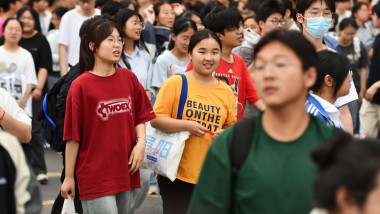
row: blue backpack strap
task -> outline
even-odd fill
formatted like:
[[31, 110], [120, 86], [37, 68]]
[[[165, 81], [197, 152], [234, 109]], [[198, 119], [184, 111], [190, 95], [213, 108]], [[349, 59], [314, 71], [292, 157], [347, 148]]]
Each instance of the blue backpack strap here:
[[311, 95], [309, 94], [307, 98], [308, 103], [309, 102], [317, 108], [320, 113], [323, 117], [324, 120], [327, 120], [325, 119], [332, 121], [332, 120], [329, 115], [325, 110], [321, 104], [320, 104], [318, 100]]
[[51, 143], [51, 146], [54, 142], [56, 137], [57, 132], [56, 131], [56, 124], [54, 122], [47, 113], [47, 99], [48, 93], [46, 93], [44, 97], [43, 104], [43, 111], [46, 119], [44, 120], [44, 124], [43, 137], [43, 141], [46, 148], [51, 148], [49, 147], [48, 147], [45, 140], [46, 134], [46, 129], [47, 123], [46, 118], [54, 127], [55, 131], [54, 132], [53, 141], [49, 143]]
[[185, 75], [184, 74], [180, 74], [182, 78], [182, 85], [180, 97], [179, 104], [178, 108], [177, 119], [182, 119], [183, 112], [185, 104], [187, 99], [188, 87], [187, 79]]

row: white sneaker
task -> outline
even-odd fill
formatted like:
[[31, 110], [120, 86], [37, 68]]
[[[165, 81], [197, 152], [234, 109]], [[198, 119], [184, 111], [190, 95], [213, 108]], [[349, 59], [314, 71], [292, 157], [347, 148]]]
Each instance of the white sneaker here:
[[39, 174], [38, 174], [36, 178], [41, 184], [47, 184], [48, 182], [48, 176], [45, 174], [41, 174], [43, 173]]

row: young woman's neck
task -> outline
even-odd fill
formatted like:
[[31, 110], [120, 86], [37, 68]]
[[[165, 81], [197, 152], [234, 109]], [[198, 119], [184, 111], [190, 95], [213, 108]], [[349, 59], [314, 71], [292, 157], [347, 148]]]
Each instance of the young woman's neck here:
[[5, 42], [3, 46], [5, 50], [7, 50], [9, 52], [16, 52], [19, 48], [19, 47], [18, 43], [9, 42]]
[[346, 9], [344, 8], [337, 8], [336, 11], [337, 15], [343, 17], [344, 17], [346, 13]]
[[330, 88], [322, 87], [323, 88], [318, 91], [312, 93], [322, 98], [328, 102], [332, 104], [334, 104], [337, 99], [336, 96], [333, 95], [334, 92]]
[[[312, 43], [317, 52], [324, 50], [328, 49], [327, 48], [323, 43], [323, 37], [319, 38], [316, 38], [309, 34], [310, 33], [304, 32], [303, 34], [309, 41], [310, 42]], [[306, 31], [305, 28], [304, 31]]]
[[98, 76], [100, 76], [105, 77], [113, 75], [115, 73], [115, 69], [113, 64], [108, 62], [105, 62], [101, 60], [98, 58], [99, 59], [95, 59], [95, 61], [94, 66], [92, 71], [89, 71]]
[[23, 32], [22, 37], [23, 38], [30, 38], [37, 34], [38, 31], [34, 30], [33, 31], [27, 32]]
[[273, 107], [267, 106], [263, 114], [262, 118], [262, 122], [264, 129], [272, 138], [281, 142], [290, 142], [295, 140], [299, 138], [305, 131], [309, 123], [310, 118], [308, 114], [305, 109], [305, 103], [306, 99], [300, 99], [291, 104], [287, 104], [287, 106], [275, 108]]
[[179, 60], [183, 62], [187, 62], [189, 59], [189, 54], [185, 53], [183, 53], [180, 51], [175, 47], [171, 50], [171, 51], [173, 55], [175, 55]]
[[194, 80], [199, 83], [203, 85], [215, 85], [219, 83], [218, 80], [211, 75], [207, 76], [200, 75], [200, 74], [193, 70], [192, 70], [188, 72], [188, 75]]
[[233, 63], [234, 61], [234, 59], [231, 53], [233, 48], [229, 47], [225, 45], [223, 45], [222, 49], [221, 58], [227, 62], [229, 63]]
[[81, 8], [79, 8], [78, 11], [79, 14], [85, 17], [91, 17], [93, 16], [95, 12], [95, 8], [92, 9], [88, 11], [86, 11]]
[[358, 27], [363, 27], [364, 26], [364, 22], [356, 18], [355, 17], [356, 24], [357, 22]]
[[129, 56], [133, 54], [131, 53], [133, 53], [135, 49], [135, 45], [133, 40], [125, 38], [125, 43], [124, 50]]

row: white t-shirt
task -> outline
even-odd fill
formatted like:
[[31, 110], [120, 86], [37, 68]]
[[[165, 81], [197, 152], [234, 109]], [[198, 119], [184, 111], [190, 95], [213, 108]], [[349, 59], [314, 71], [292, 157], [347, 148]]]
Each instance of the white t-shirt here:
[[[58, 44], [61, 44], [67, 46], [67, 63], [71, 65], [75, 65], [79, 62], [79, 58], [80, 42], [79, 31], [82, 23], [88, 19], [101, 14], [99, 9], [95, 9], [94, 16], [90, 17], [85, 17], [79, 14], [77, 9], [72, 9], [63, 15], [60, 25], [60, 31], [59, 35]], [[66, 66], [68, 70], [70, 66]]]
[[189, 60], [185, 62], [180, 61], [171, 51], [167, 50], [157, 58], [156, 62], [153, 69], [152, 86], [152, 87], [161, 88], [163, 83], [171, 76], [178, 74], [181, 74], [185, 72], [190, 60]]
[[17, 120], [25, 123], [31, 126], [31, 118], [28, 117], [24, 110], [23, 110], [19, 107], [17, 103], [9, 93], [4, 90], [5, 89], [0, 88], [0, 107], [7, 112], [6, 113], [8, 114]]
[[331, 119], [334, 124], [335, 127], [340, 128], [344, 130], [346, 130], [345, 129], [339, 117], [340, 117], [340, 113], [338, 109], [332, 104], [320, 97], [316, 95], [312, 94], [311, 94], [322, 106], [326, 112], [327, 112]]
[[[32, 56], [28, 51], [21, 47], [15, 52], [9, 52], [4, 49], [3, 46], [0, 46], [0, 88], [5, 89], [18, 103], [22, 98], [26, 91], [27, 84], [37, 85], [37, 80], [34, 63]], [[30, 116], [32, 116], [32, 108], [31, 97], [26, 101], [25, 112]]]

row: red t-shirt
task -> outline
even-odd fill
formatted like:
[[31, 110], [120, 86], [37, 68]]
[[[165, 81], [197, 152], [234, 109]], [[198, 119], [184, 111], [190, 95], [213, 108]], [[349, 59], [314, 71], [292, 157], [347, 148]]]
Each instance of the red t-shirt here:
[[64, 132], [64, 140], [74, 140], [80, 142], [80, 146], [75, 169], [78, 180], [81, 201], [111, 195], [122, 192], [128, 191], [135, 188], [140, 188], [140, 176], [138, 172], [130, 176], [128, 161], [133, 148], [135, 145], [135, 126], [149, 121], [155, 117], [152, 107], [144, 89], [136, 77], [131, 71], [118, 67], [113, 75], [106, 77], [102, 77], [86, 72], [77, 78], [72, 84], [68, 93]]
[[[231, 53], [233, 55], [234, 61], [233, 63], [229, 63], [222, 59], [221, 59], [218, 67], [215, 72], [215, 77], [223, 81], [229, 85], [233, 91], [235, 96], [236, 105], [236, 109], [237, 121], [244, 117], [245, 101], [246, 99], [250, 104], [254, 104], [256, 102], [260, 99], [256, 91], [253, 81], [250, 76], [246, 65], [243, 59], [238, 55]], [[192, 60], [187, 67], [186, 72], [193, 69]]]

